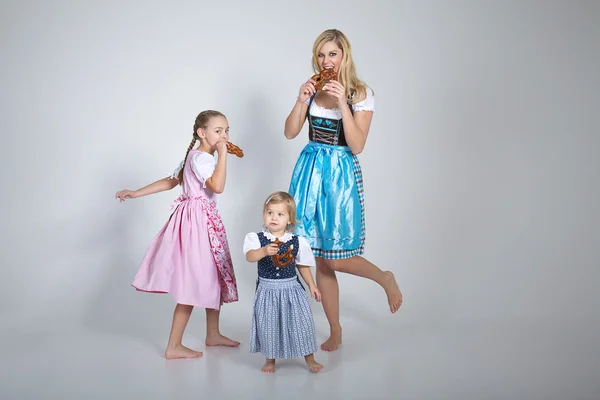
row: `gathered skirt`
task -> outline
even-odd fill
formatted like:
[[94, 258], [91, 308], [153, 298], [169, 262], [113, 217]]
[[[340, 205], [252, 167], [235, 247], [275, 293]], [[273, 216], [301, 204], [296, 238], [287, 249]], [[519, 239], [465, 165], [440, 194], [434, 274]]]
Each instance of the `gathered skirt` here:
[[315, 328], [312, 313], [305, 290], [301, 286], [296, 277], [281, 279], [267, 279], [259, 277], [259, 281], [254, 300], [251, 335], [250, 340], [250, 353], [260, 352], [268, 359], [279, 359], [300, 357], [309, 355], [317, 351]]
[[362, 171], [357, 156], [353, 155], [349, 147], [323, 144], [310, 141], [302, 151], [294, 168], [289, 190], [297, 205], [296, 217], [297, 223], [295, 233], [307, 239], [316, 257], [335, 259], [347, 258], [364, 253], [365, 232], [364, 195]]

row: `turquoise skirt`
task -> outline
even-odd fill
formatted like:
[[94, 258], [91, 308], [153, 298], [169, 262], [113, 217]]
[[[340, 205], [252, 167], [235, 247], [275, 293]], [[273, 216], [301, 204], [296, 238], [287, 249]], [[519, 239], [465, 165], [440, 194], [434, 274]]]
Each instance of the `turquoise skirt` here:
[[365, 237], [364, 196], [362, 173], [358, 159], [347, 146], [337, 146], [317, 143], [310, 141], [301, 152], [292, 175], [289, 192], [294, 197], [297, 206], [296, 217], [296, 234], [303, 236], [309, 241], [315, 256], [330, 259], [341, 259], [363, 254]]

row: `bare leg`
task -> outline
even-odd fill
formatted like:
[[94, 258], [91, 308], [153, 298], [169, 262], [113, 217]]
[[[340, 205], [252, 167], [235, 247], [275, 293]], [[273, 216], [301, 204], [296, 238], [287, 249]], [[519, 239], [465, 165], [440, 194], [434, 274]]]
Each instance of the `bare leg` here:
[[334, 270], [330, 269], [323, 258], [317, 257], [316, 260], [317, 264], [316, 281], [318, 287], [322, 295], [322, 302], [324, 310], [330, 326], [330, 337], [321, 345], [321, 349], [325, 351], [335, 351], [342, 342], [342, 329], [339, 320], [339, 288], [337, 279]]
[[305, 356], [305, 360], [311, 372], [315, 372], [315, 373], [320, 371], [323, 369], [323, 365], [317, 362], [314, 357], [314, 353], [309, 355]]
[[236, 347], [240, 345], [240, 342], [232, 340], [222, 335], [219, 330], [219, 324], [220, 310], [216, 310], [207, 308], [206, 311], [207, 331], [205, 344], [208, 346], [219, 346]]
[[370, 279], [378, 283], [385, 290], [388, 300], [391, 313], [397, 312], [401, 305], [402, 301], [402, 294], [397, 284], [394, 274], [390, 271], [381, 271], [378, 267], [359, 255], [350, 258], [335, 260], [326, 260], [327, 266], [332, 270], [346, 273]]
[[182, 345], [182, 338], [193, 308], [194, 307], [189, 305], [177, 304], [174, 311], [172, 326], [168, 344], [165, 352], [165, 356], [167, 359], [188, 358], [197, 358], [202, 356], [202, 352], [197, 352]]
[[266, 363], [265, 364], [262, 368], [261, 371], [266, 373], [270, 373], [270, 374], [275, 372], [275, 359], [266, 359]]

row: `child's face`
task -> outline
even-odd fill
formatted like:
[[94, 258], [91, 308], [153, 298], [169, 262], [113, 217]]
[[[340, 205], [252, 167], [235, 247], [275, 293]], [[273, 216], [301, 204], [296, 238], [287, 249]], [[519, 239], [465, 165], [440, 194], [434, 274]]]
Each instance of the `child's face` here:
[[338, 73], [342, 61], [343, 53], [342, 51], [334, 41], [330, 41], [323, 44], [318, 54], [318, 63], [320, 70], [328, 68], [332, 68]]
[[287, 204], [282, 203], [269, 203], [266, 210], [264, 214], [264, 225], [268, 228], [270, 232], [280, 232], [285, 230], [290, 221]]
[[199, 129], [198, 135], [201, 139], [206, 141], [210, 147], [210, 148], [215, 149], [218, 142], [222, 139], [229, 140], [229, 127], [227, 119], [221, 116], [216, 116], [209, 119], [206, 129]]

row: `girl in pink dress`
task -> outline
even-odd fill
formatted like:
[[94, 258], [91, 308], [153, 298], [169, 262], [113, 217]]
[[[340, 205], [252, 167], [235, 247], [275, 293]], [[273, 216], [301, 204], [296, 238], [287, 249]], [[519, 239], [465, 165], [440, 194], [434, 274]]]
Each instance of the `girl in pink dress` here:
[[[169, 190], [180, 184], [184, 193], [171, 204], [174, 210], [169, 219], [151, 243], [132, 284], [139, 291], [158, 293], [170, 293], [177, 303], [175, 308], [170, 336], [165, 355], [166, 359], [202, 357], [202, 353], [182, 346], [182, 337], [194, 306], [206, 308], [207, 330], [205, 345], [210, 346], [221, 345], [235, 347], [241, 344], [222, 335], [219, 330], [220, 305], [238, 300], [237, 287], [224, 225], [216, 207], [217, 195], [223, 192], [226, 179], [227, 145], [229, 126], [226, 117], [218, 111], [208, 110], [197, 115], [193, 131], [193, 138], [183, 161], [170, 177], [162, 179], [135, 191], [125, 190], [117, 192], [116, 197], [121, 201]], [[194, 150], [195, 141], [200, 141], [200, 145]], [[218, 154], [218, 162], [214, 157], [215, 150]]]

